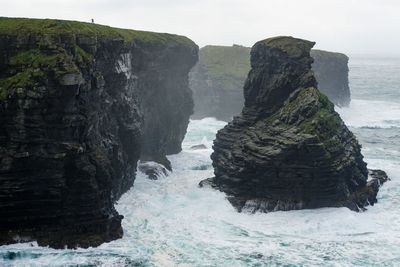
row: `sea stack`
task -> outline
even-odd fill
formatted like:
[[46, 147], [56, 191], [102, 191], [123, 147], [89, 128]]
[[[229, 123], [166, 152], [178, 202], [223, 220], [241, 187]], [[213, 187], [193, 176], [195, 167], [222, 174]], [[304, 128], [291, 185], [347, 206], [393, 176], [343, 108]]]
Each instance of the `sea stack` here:
[[313, 60], [309, 53], [315, 42], [288, 37], [276, 37], [257, 42], [251, 49], [251, 69], [244, 87], [245, 103], [241, 115], [236, 117], [224, 128], [218, 132], [214, 145], [214, 152], [212, 156], [215, 177], [202, 181], [199, 186], [209, 185], [226, 193], [229, 200], [238, 211], [263, 212], [328, 207], [346, 207], [357, 212], [377, 202], [376, 196], [380, 185], [388, 179], [384, 171], [368, 170], [360, 150], [360, 146], [354, 135], [350, 132], [334, 109], [334, 105], [317, 88], [317, 83], [311, 68]]
[[[251, 48], [237, 45], [229, 46], [219, 46], [209, 45], [200, 49], [199, 54], [199, 61], [191, 71], [189, 76], [190, 86], [193, 92], [194, 110], [193, 119], [201, 119], [207, 117], [214, 117], [220, 120], [229, 121], [235, 116], [239, 114], [243, 108], [244, 104], [243, 87], [250, 68], [250, 54]], [[340, 107], [348, 106], [350, 102], [349, 73], [348, 63], [349, 59], [347, 56], [341, 53], [311, 49], [311, 55], [314, 60], [312, 67], [320, 91], [327, 96], [331, 102]]]

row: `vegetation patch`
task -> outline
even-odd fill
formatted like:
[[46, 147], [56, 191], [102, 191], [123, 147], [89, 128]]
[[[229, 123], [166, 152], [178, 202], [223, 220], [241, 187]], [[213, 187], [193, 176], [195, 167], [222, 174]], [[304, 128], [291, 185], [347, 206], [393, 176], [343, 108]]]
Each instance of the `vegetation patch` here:
[[76, 46], [77, 58], [78, 63], [88, 63], [93, 62], [93, 55], [85, 51], [85, 50], [78, 46]]
[[[322, 137], [322, 139], [328, 139], [337, 134], [337, 131], [343, 126], [339, 115], [335, 112], [333, 103], [323, 94], [317, 89], [313, 87], [302, 89], [294, 99], [287, 103], [280, 109], [273, 114], [268, 118], [267, 123], [271, 123], [278, 122], [277, 126], [284, 128], [294, 127], [295, 126], [300, 128], [304, 133], [313, 134]], [[286, 122], [286, 118], [290, 117], [294, 113], [302, 113], [301, 110], [307, 106], [318, 106], [317, 110], [311, 117], [305, 118], [297, 125], [291, 125]]]
[[231, 46], [206, 46], [199, 50], [199, 64], [203, 66], [207, 73], [207, 78], [213, 83], [212, 86], [218, 90], [234, 90], [243, 87], [243, 83], [250, 69], [250, 48], [237, 45]]
[[191, 40], [186, 37], [172, 34], [150, 32], [116, 28], [97, 24], [73, 21], [50, 19], [39, 19], [17, 18], [12, 18], [0, 17], [0, 34], [16, 35], [19, 34], [72, 34], [88, 36], [94, 36], [108, 38], [120, 38], [126, 41], [130, 41], [137, 39], [144, 42], [175, 43], [190, 46], [196, 46]]
[[[58, 78], [67, 73], [79, 72], [78, 68], [74, 62], [72, 56], [64, 48], [58, 48], [50, 53], [46, 53], [37, 48], [35, 49], [31, 49], [20, 53], [10, 58], [8, 65], [10, 70], [14, 70], [16, 74], [6, 77], [0, 77], [0, 100], [3, 100], [7, 98], [12, 89], [19, 88], [34, 88], [38, 83], [47, 79], [47, 75], [51, 72]], [[76, 52], [83, 62], [91, 59], [88, 54], [82, 50], [81, 52]]]

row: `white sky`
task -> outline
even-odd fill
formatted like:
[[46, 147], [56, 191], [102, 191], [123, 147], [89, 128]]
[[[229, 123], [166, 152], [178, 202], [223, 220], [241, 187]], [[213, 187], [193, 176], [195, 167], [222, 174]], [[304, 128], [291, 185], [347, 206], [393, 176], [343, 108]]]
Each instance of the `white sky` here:
[[0, 0], [0, 16], [47, 18], [54, 18], [87, 21], [94, 17], [96, 23], [124, 28], [181, 34], [189, 37], [201, 47], [208, 44], [230, 45], [234, 43], [248, 46], [252, 46], [256, 41], [278, 35], [289, 35], [315, 41], [317, 42], [316, 48], [353, 54], [400, 55], [400, 0]]

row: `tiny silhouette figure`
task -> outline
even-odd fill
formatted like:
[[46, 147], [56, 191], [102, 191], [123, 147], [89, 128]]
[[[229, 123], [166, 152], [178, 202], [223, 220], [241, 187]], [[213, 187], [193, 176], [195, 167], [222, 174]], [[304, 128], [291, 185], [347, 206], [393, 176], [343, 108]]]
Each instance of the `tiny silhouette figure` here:
[[94, 23], [94, 19], [92, 17], [91, 22]]

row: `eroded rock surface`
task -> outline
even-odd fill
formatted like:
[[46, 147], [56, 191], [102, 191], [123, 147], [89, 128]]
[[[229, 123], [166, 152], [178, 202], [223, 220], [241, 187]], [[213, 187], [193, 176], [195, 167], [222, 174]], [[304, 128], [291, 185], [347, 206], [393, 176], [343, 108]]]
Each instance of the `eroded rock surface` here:
[[313, 61], [309, 52], [315, 43], [290, 37], [277, 37], [258, 42], [254, 45], [251, 52], [251, 70], [244, 87], [245, 105], [240, 116], [237, 117], [218, 133], [214, 144], [212, 157], [215, 177], [201, 182], [201, 186], [209, 185], [226, 193], [229, 200], [239, 211], [245, 210], [266, 212], [280, 210], [287, 210], [326, 207], [345, 207], [357, 211], [375, 203], [379, 186], [388, 178], [383, 171], [371, 171], [370, 182], [367, 168], [360, 150], [360, 146], [355, 137], [344, 124], [327, 97], [319, 92], [311, 66]]
[[[121, 217], [114, 208], [113, 203], [134, 184], [137, 161], [142, 157], [159, 161], [166, 160], [165, 154], [179, 151], [191, 111], [192, 102], [187, 84], [187, 75], [197, 58], [197, 46], [187, 38], [173, 35], [116, 29], [100, 25], [58, 20], [41, 20], [0, 18], [0, 229], [0, 244], [31, 240], [37, 240], [39, 244], [58, 248], [82, 246], [95, 246], [122, 236]], [[150, 150], [153, 145], [159, 150]], [[153, 118], [157, 115], [159, 120]]]

